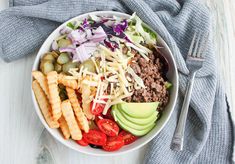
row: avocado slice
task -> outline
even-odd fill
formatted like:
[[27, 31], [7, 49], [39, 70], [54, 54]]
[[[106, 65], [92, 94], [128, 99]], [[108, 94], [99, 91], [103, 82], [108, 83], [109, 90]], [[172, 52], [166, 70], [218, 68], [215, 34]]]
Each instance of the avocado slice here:
[[160, 112], [156, 111], [150, 116], [146, 118], [137, 118], [131, 117], [125, 113], [120, 110], [119, 109], [120, 114], [121, 112], [122, 114], [127, 120], [139, 125], [144, 125], [152, 123], [156, 121], [158, 117], [158, 113]]
[[151, 102], [147, 103], [125, 103], [117, 104], [118, 109], [119, 109], [123, 112], [130, 116], [130, 117], [139, 118], [146, 118], [151, 116], [156, 110], [158, 106], [159, 102]]
[[146, 134], [150, 131], [151, 131], [151, 130], [155, 125], [155, 123], [152, 124], [152, 125], [145, 129], [141, 130], [137, 130], [130, 127], [126, 125], [120, 120], [116, 114], [116, 110], [112, 110], [113, 118], [114, 116], [115, 120], [121, 128], [127, 131], [136, 136], [142, 136]]
[[144, 130], [152, 126], [153, 123], [154, 125], [155, 120], [152, 120], [154, 121], [149, 123], [149, 124], [142, 125], [136, 124], [126, 119], [120, 111], [119, 109], [115, 108], [116, 109], [112, 109], [113, 114], [116, 115], [117, 122], [118, 120], [122, 120], [120, 121], [127, 126], [132, 128], [133, 129], [142, 131], [140, 130]]

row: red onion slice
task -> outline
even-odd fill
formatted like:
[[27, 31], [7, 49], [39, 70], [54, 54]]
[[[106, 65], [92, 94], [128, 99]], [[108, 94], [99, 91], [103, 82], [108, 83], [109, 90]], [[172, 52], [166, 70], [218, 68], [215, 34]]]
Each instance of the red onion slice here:
[[74, 48], [70, 47], [66, 47], [62, 48], [59, 48], [59, 51], [62, 52], [74, 52], [76, 50]]
[[52, 50], [58, 50], [58, 45], [56, 40], [53, 40], [51, 47]]

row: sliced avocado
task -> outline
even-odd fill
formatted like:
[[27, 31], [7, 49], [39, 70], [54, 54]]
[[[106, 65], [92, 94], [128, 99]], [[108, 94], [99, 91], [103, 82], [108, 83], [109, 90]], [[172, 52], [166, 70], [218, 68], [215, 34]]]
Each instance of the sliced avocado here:
[[130, 127], [126, 125], [117, 117], [116, 112], [115, 110], [112, 110], [112, 113], [114, 117], [116, 122], [117, 122], [120, 127], [127, 131], [136, 136], [142, 136], [146, 134], [150, 131], [151, 131], [151, 130], [155, 125], [155, 123], [148, 127], [148, 128], [141, 130], [137, 130]]
[[125, 113], [132, 117], [137, 118], [146, 118], [151, 116], [156, 110], [158, 106], [159, 102], [151, 102], [149, 103], [122, 103], [117, 105], [118, 109], [122, 110]]
[[121, 120], [121, 122], [127, 126], [132, 128], [133, 129], [142, 131], [141, 130], [149, 129], [147, 128], [151, 127], [155, 120], [152, 120], [154, 121], [149, 123], [149, 124], [142, 125], [136, 124], [126, 119], [119, 110], [120, 109], [115, 108], [117, 109], [113, 109], [112, 111], [115, 111], [115, 116], [116, 114], [117, 121], [120, 120]]
[[150, 116], [146, 118], [135, 118], [128, 115], [120, 110], [119, 110], [125, 118], [126, 120], [127, 118], [127, 120], [139, 125], [144, 125], [152, 123], [156, 121], [158, 117], [158, 113], [160, 112], [156, 111]]

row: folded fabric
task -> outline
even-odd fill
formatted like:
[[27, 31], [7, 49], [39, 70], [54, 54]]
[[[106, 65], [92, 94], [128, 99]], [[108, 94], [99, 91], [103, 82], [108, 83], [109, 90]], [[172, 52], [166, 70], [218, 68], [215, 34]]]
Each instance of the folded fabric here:
[[[232, 124], [229, 118], [228, 109], [226, 102], [226, 98], [222, 84], [217, 73], [214, 48], [212, 42], [213, 31], [211, 27], [212, 21], [208, 9], [197, 0], [186, 0], [182, 1], [170, 0], [103, 0], [101, 1], [91, 0], [17, 0], [11, 1], [12, 7], [0, 13], [0, 55], [2, 59], [8, 62], [21, 58], [37, 49], [51, 32], [61, 23], [77, 15], [88, 12], [98, 10], [112, 10], [129, 13], [136, 12], [138, 16], [154, 29], [166, 42], [169, 46], [175, 58], [179, 72], [179, 85], [180, 91], [176, 107], [170, 120], [162, 131], [152, 141], [146, 153], [144, 163], [152, 164], [161, 163], [231, 163], [233, 137], [232, 139]], [[182, 105], [183, 97], [186, 88], [188, 71], [185, 60], [193, 35], [196, 31], [200, 31], [204, 35], [209, 33], [208, 44], [205, 55], [205, 61], [202, 69], [198, 72], [194, 87], [187, 120], [184, 142], [184, 150], [180, 152], [175, 152], [170, 149], [170, 144], [178, 118], [179, 113]]]

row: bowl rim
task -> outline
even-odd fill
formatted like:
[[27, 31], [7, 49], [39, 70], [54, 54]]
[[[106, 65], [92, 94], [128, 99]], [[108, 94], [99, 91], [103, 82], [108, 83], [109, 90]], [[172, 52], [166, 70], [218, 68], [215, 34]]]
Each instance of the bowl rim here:
[[[39, 107], [33, 91], [32, 88], [33, 77], [31, 75], [31, 94], [33, 102], [34, 108], [40, 120], [43, 125], [52, 136], [58, 141], [67, 147], [76, 151], [82, 153], [89, 155], [98, 156], [113, 156], [120, 155], [136, 150], [150, 142], [153, 138], [157, 136], [161, 130], [165, 127], [171, 116], [174, 110], [175, 105], [177, 100], [179, 83], [178, 78], [178, 71], [177, 69], [175, 60], [173, 55], [168, 45], [167, 44], [157, 32], [150, 27], [157, 35], [163, 43], [165, 47], [169, 52], [169, 54], [172, 60], [173, 66], [175, 68], [175, 72], [174, 72], [176, 84], [174, 86], [176, 87], [175, 92], [175, 97], [172, 104], [172, 108], [170, 111], [168, 116], [159, 130], [143, 142], [136, 146], [128, 150], [127, 150], [120, 152], [109, 152], [104, 154], [100, 154], [82, 150], [77, 149], [71, 146], [67, 141], [67, 140], [59, 138], [58, 136], [54, 134], [53, 129], [50, 128], [46, 122], [43, 116]], [[79, 18], [88, 16], [89, 14], [108, 15], [114, 15], [122, 17], [128, 17], [132, 16], [128, 14], [115, 11], [93, 11], [76, 16], [66, 21], [59, 26], [55, 29], [53, 31], [44, 41], [42, 45], [38, 51], [32, 67], [32, 71], [37, 70], [37, 67], [41, 57], [40, 52], [46, 44], [51, 36], [55, 34], [55, 33], [69, 22], [79, 19]]]

